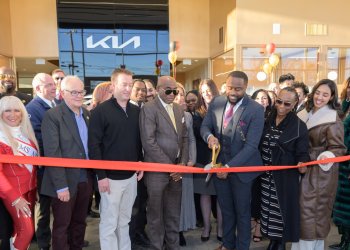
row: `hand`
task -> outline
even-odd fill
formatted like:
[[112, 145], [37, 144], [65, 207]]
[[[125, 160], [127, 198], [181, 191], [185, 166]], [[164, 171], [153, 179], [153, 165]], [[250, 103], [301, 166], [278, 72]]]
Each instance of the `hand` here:
[[194, 163], [191, 161], [190, 160], [187, 164], [187, 166], [194, 166]]
[[20, 196], [19, 201], [13, 206], [16, 208], [18, 219], [20, 216], [20, 214], [21, 212], [24, 217], [31, 217], [31, 211], [29, 207], [30, 203], [23, 198], [21, 197]]
[[177, 182], [181, 180], [182, 180], [182, 178], [181, 173], [171, 173], [170, 176], [171, 177], [173, 181]]
[[62, 201], [63, 202], [68, 202], [70, 199], [70, 194], [69, 190], [64, 190], [66, 191], [59, 192], [57, 193], [58, 199]]
[[208, 147], [211, 149], [215, 146], [217, 149], [219, 145], [219, 142], [217, 138], [212, 135], [210, 137], [209, 135], [208, 142]]
[[[305, 167], [299, 167], [298, 169], [299, 173], [304, 174], [306, 173], [307, 169], [306, 165]], [[301, 161], [300, 163], [299, 161], [298, 166], [303, 163]]]
[[144, 172], [145, 171], [136, 171], [137, 177], [137, 181], [139, 181], [143, 178]]
[[217, 173], [216, 173], [218, 178], [221, 179], [226, 179], [228, 175], [228, 172], [219, 172]]
[[110, 187], [108, 178], [103, 178], [105, 179], [98, 180], [98, 186], [99, 190], [101, 193], [105, 192], [109, 192], [107, 193], [110, 194]]

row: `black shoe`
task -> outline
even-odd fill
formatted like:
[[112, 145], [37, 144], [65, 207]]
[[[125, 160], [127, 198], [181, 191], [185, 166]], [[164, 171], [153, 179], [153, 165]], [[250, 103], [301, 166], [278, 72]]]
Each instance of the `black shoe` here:
[[89, 217], [94, 218], [100, 218], [100, 214], [97, 212], [95, 212], [91, 210], [88, 215]]
[[134, 243], [137, 245], [144, 247], [150, 247], [150, 241], [146, 233], [136, 233], [134, 240]]
[[84, 239], [83, 248], [85, 248], [89, 246], [89, 241], [85, 240]]
[[185, 238], [183, 234], [183, 232], [179, 232], [179, 245], [182, 246], [186, 246], [186, 242]]
[[222, 242], [222, 237], [218, 236], [217, 235], [217, 240], [221, 242]]
[[210, 227], [209, 234], [207, 237], [205, 237], [201, 235], [201, 241], [204, 242], [208, 241], [210, 239], [211, 229]]

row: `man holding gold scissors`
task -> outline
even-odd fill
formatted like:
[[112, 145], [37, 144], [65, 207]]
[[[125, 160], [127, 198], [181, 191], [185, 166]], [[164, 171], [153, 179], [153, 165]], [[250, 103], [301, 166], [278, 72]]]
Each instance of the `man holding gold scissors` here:
[[[221, 145], [221, 151], [216, 162], [220, 162], [227, 167], [256, 166], [261, 166], [262, 162], [258, 148], [264, 125], [264, 110], [260, 105], [246, 95], [246, 91], [248, 83], [248, 77], [243, 71], [233, 71], [228, 76], [226, 80], [226, 96], [220, 96], [215, 98], [212, 102], [202, 124], [201, 130], [201, 134], [204, 140], [208, 142], [209, 149]], [[218, 247], [217, 250], [235, 249], [240, 250], [248, 250], [250, 245], [251, 230], [250, 225], [251, 213], [250, 215], [251, 188], [253, 181], [260, 173], [256, 172], [246, 173], [217, 173], [214, 178], [214, 182], [220, 207], [223, 215], [223, 244]]]

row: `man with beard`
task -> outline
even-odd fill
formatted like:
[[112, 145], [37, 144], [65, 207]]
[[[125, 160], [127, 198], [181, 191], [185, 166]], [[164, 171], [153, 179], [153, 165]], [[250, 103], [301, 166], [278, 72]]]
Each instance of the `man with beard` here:
[[32, 99], [33, 98], [29, 95], [16, 91], [16, 76], [15, 72], [11, 69], [7, 67], [0, 67], [0, 84], [3, 91], [0, 95], [0, 99], [4, 96], [15, 96], [19, 98], [23, 103], [25, 105], [27, 105]]
[[156, 97], [157, 93], [156, 89], [155, 89], [153, 81], [149, 79], [143, 79], [143, 81], [144, 81], [146, 85], [147, 91], [146, 101], [148, 102], [152, 100]]
[[[263, 107], [247, 96], [246, 91], [248, 83], [248, 77], [243, 71], [233, 71], [228, 76], [226, 80], [226, 96], [219, 96], [212, 100], [201, 127], [201, 135], [204, 140], [208, 142], [209, 149], [221, 145], [221, 151], [217, 162], [221, 162], [225, 167], [256, 166], [261, 166], [262, 162], [258, 147], [264, 124], [264, 112]], [[213, 180], [223, 217], [223, 244], [218, 247], [217, 250], [235, 249], [244, 250], [249, 250], [251, 230], [250, 223], [251, 216], [250, 212], [251, 190], [252, 184], [254, 180], [260, 173], [255, 172], [247, 173], [231, 173], [223, 172], [217, 173]]]

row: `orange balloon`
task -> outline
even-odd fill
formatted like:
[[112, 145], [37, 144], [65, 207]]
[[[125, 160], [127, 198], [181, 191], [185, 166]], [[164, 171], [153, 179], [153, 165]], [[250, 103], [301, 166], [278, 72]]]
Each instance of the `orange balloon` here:
[[271, 43], [267, 44], [265, 48], [268, 53], [270, 54], [274, 53], [276, 46], [274, 43]]

